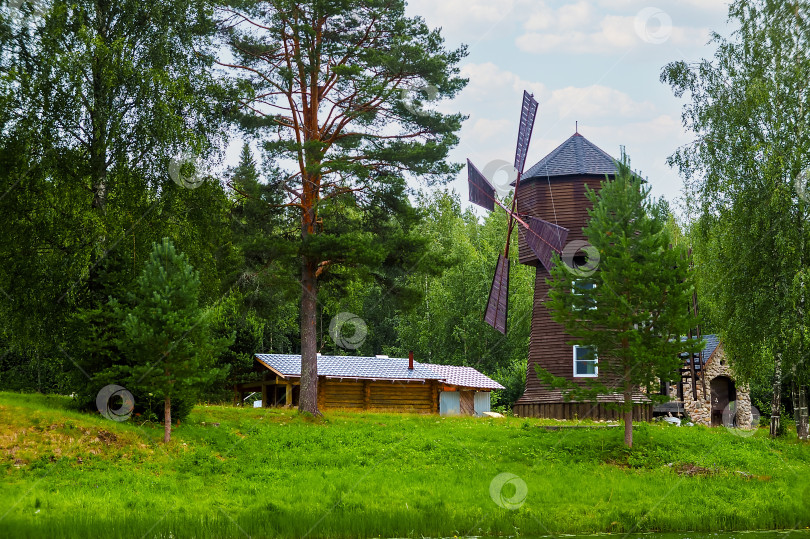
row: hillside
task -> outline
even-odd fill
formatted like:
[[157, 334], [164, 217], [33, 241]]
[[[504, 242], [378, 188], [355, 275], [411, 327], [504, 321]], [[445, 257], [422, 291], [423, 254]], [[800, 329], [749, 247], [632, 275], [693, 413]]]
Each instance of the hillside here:
[[[175, 431], [171, 445], [161, 444], [162, 425], [114, 422], [69, 410], [68, 398], [0, 393], [0, 444], [3, 480], [0, 492], [0, 537], [289, 537], [529, 535], [564, 533], [789, 528], [810, 526], [810, 448], [790, 439], [770, 441], [762, 431], [747, 439], [721, 429], [641, 425], [635, 433], [636, 448], [625, 451], [619, 428], [545, 430], [539, 420], [509, 418], [500, 420], [427, 416], [337, 413], [313, 422], [292, 411], [200, 406]], [[502, 472], [517, 475], [500, 490], [492, 483]]]

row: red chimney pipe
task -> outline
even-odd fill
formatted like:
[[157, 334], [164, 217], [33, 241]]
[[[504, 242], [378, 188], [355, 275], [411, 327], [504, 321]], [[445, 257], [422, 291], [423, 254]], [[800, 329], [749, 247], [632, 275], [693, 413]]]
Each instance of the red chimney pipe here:
[[413, 351], [409, 351], [409, 364], [408, 368], [409, 370], [413, 370], [414, 368], [414, 356]]

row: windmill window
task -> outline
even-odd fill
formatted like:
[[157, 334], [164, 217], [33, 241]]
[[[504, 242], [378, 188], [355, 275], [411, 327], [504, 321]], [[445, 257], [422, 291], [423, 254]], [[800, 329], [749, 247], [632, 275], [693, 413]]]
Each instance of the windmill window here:
[[[596, 283], [592, 281], [580, 280], [575, 280], [573, 284], [571, 292], [575, 295], [587, 295], [588, 291], [596, 289]], [[591, 306], [587, 307], [592, 310], [597, 309], [595, 297], [591, 296], [587, 298], [587, 303]]]
[[598, 359], [596, 354], [591, 347], [575, 345], [573, 348], [573, 369], [574, 377], [598, 377]]

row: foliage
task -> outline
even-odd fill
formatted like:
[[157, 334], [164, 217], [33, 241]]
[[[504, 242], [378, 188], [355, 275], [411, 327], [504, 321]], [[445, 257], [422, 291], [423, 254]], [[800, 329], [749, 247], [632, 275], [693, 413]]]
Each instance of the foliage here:
[[494, 391], [492, 404], [493, 408], [501, 407], [505, 410], [511, 410], [513, 405], [525, 392], [528, 367], [526, 358], [514, 361], [508, 365], [499, 369], [494, 373], [493, 378], [502, 385], [506, 389]]
[[45, 360], [60, 367], [57, 377], [62, 391], [87, 390], [100, 382], [93, 377], [113, 362], [116, 352], [108, 346], [86, 350], [81, 344], [115, 332], [106, 305], [110, 296], [123, 297], [148, 257], [151, 243], [169, 235], [200, 269], [204, 302], [219, 296], [234, 258], [223, 223], [228, 200], [217, 182], [207, 181], [193, 191], [170, 181], [170, 162], [184, 150], [207, 157], [215, 146], [225, 114], [223, 103], [229, 94], [209, 68], [213, 27], [209, 5], [195, 0], [174, 2], [79, 2], [14, 2], [1, 13], [2, 62], [0, 133], [0, 254], [5, 262], [0, 270], [0, 307], [4, 333], [23, 361]]
[[[765, 374], [780, 373], [801, 388], [810, 382], [810, 366], [806, 360], [810, 345], [806, 309], [808, 253], [807, 154], [810, 149], [810, 115], [806, 102], [810, 72], [810, 30], [806, 23], [810, 10], [808, 2], [778, 2], [771, 0], [739, 0], [731, 5], [729, 15], [740, 27], [728, 40], [716, 35], [717, 52], [712, 60], [703, 60], [695, 65], [675, 61], [664, 68], [660, 79], [671, 85], [678, 98], [688, 93], [691, 101], [684, 106], [683, 125], [695, 134], [695, 141], [681, 148], [669, 160], [687, 178], [694, 226], [699, 291], [703, 302], [707, 302], [735, 373], [743, 380], [760, 380]], [[776, 379], [774, 389], [782, 384]]]
[[[169, 408], [173, 399], [193, 404], [202, 386], [224, 378], [225, 371], [214, 367], [216, 356], [232, 342], [232, 338], [216, 339], [211, 331], [211, 312], [199, 305], [200, 279], [185, 256], [176, 251], [168, 237], [160, 244], [155, 243], [150, 259], [136, 283], [135, 291], [128, 307], [122, 310], [122, 335], [119, 345], [128, 361], [126, 365], [117, 365], [111, 369], [121, 374], [122, 384], [136, 395], [149, 395], [165, 401]], [[190, 411], [190, 406], [186, 405], [185, 411]]]

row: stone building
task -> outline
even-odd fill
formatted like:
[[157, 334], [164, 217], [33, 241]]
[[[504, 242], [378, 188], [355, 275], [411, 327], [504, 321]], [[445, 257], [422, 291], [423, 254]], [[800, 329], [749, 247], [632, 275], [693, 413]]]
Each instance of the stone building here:
[[664, 384], [662, 390], [672, 398], [672, 402], [657, 406], [654, 411], [657, 415], [666, 414], [679, 415], [684, 412], [694, 423], [709, 426], [731, 426], [748, 429], [754, 427], [749, 389], [746, 385], [736, 383], [734, 374], [726, 359], [722, 344], [717, 335], [703, 335], [706, 345], [703, 351], [703, 363], [697, 376], [696, 400], [692, 388], [692, 380], [688, 378], [677, 384]]

